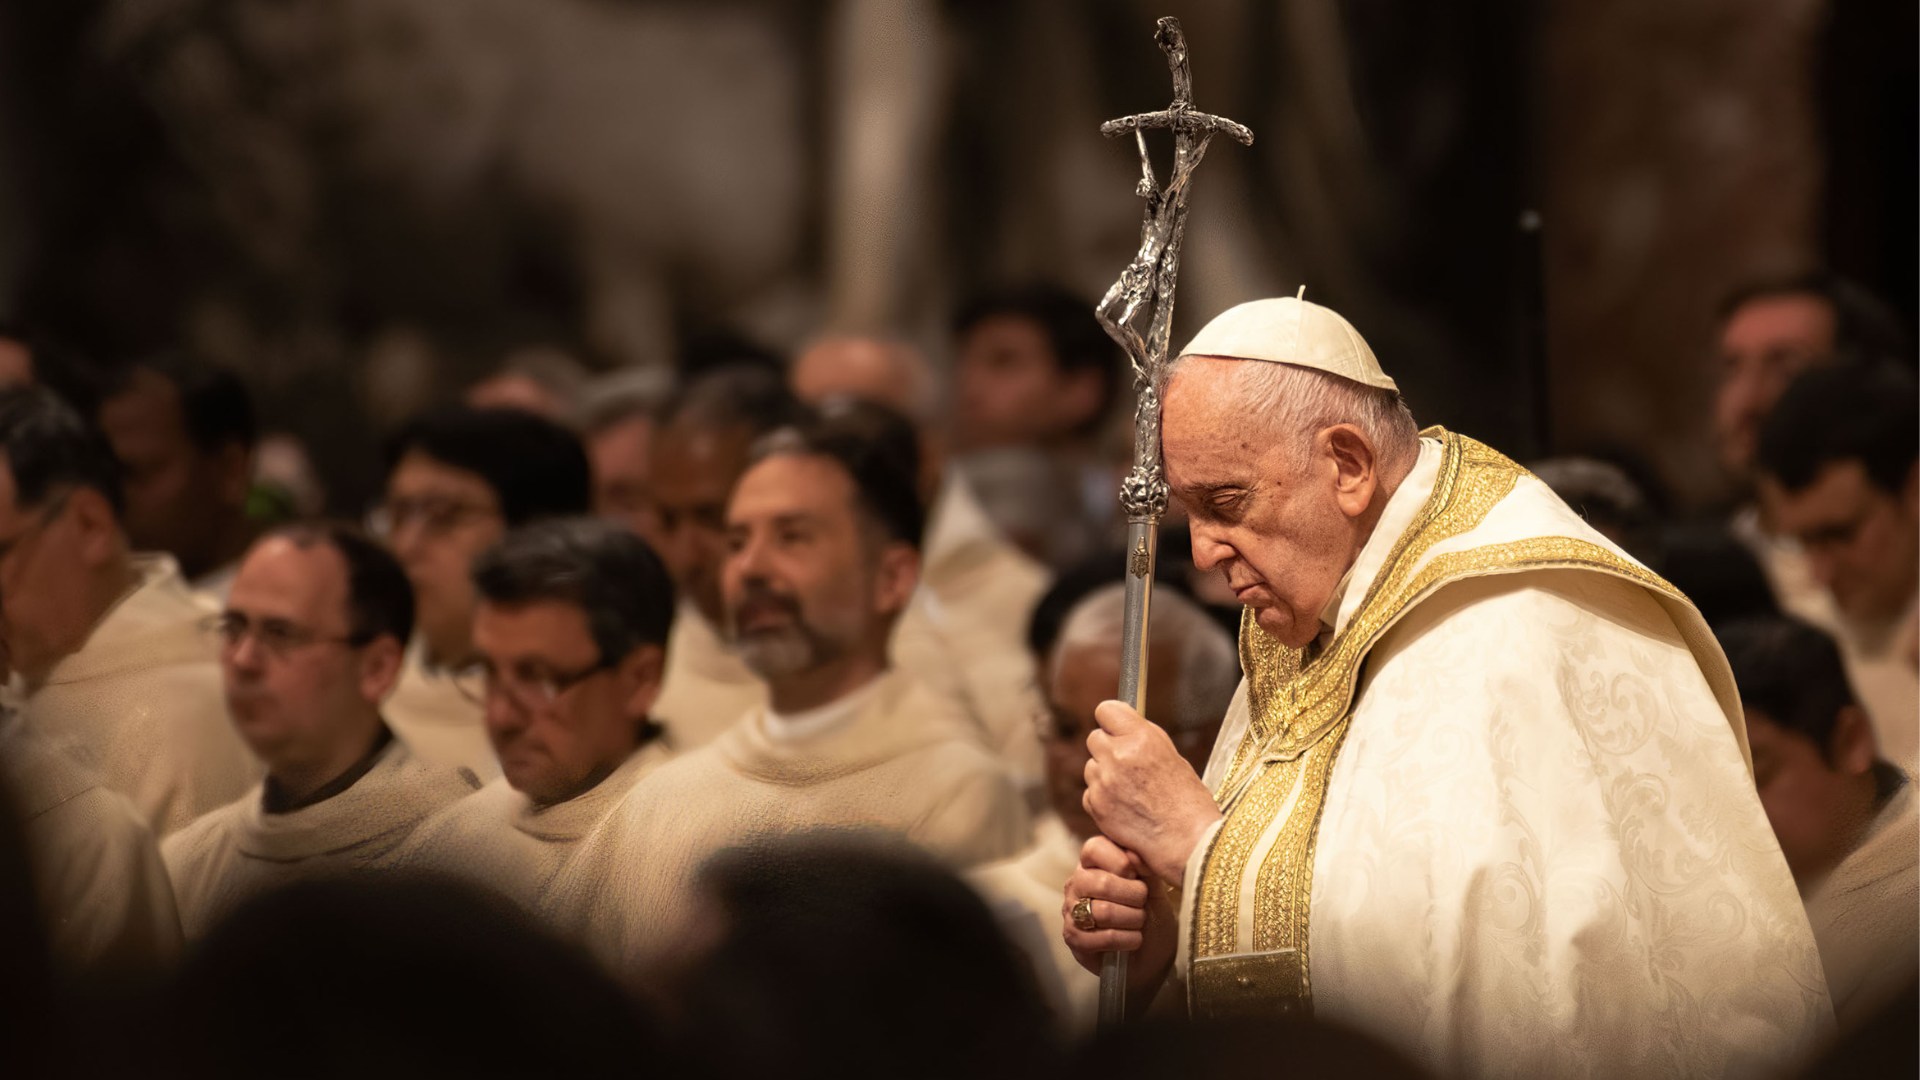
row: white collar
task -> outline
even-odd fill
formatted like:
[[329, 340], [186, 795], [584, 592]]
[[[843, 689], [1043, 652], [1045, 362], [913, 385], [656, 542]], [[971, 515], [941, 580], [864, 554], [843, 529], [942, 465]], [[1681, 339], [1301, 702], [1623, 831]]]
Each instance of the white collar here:
[[772, 741], [791, 744], [814, 739], [846, 726], [876, 693], [883, 680], [877, 676], [857, 689], [823, 705], [791, 714], [780, 714], [769, 705], [761, 715], [765, 732]]

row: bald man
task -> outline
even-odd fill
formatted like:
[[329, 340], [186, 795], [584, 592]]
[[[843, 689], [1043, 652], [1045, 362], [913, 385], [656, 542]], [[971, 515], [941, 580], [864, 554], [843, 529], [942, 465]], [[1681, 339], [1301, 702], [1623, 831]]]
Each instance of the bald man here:
[[1009, 541], [988, 517], [963, 475], [946, 463], [944, 437], [933, 417], [938, 384], [924, 356], [904, 342], [872, 337], [841, 336], [822, 339], [798, 356], [789, 378], [795, 395], [811, 405], [846, 396], [886, 407], [908, 419], [916, 429], [921, 452], [919, 480], [923, 500], [931, 507], [924, 551], [923, 593], [902, 617], [892, 645], [897, 662], [963, 702], [979, 720], [997, 754], [1030, 786], [1039, 784], [1041, 757], [1030, 719], [1043, 708], [1035, 688], [1034, 664], [1023, 643], [1025, 622], [1050, 579], [1046, 570]]

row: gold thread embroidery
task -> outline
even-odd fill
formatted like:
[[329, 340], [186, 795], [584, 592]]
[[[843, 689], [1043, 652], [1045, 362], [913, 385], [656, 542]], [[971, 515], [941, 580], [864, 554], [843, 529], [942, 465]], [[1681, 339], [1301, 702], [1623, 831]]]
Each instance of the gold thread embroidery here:
[[1220, 829], [1208, 857], [1196, 919], [1194, 957], [1233, 953], [1238, 939], [1239, 889], [1245, 868], [1262, 832], [1291, 792], [1299, 772], [1299, 763], [1295, 760], [1264, 771], [1246, 797], [1237, 804]]

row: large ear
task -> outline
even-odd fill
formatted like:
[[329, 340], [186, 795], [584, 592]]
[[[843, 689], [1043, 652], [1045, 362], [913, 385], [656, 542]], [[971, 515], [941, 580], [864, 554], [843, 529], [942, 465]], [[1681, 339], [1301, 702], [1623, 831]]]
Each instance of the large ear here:
[[1350, 519], [1362, 516], [1371, 505], [1380, 481], [1377, 451], [1369, 438], [1353, 424], [1338, 424], [1322, 430], [1315, 437], [1315, 459], [1331, 474], [1336, 502]]
[[404, 645], [392, 635], [381, 635], [362, 649], [360, 665], [361, 694], [368, 702], [377, 704], [385, 700], [397, 684], [404, 662]]
[[920, 552], [911, 545], [899, 541], [885, 544], [880, 553], [875, 581], [875, 608], [877, 613], [892, 614], [904, 609], [919, 581], [921, 562]]
[[1866, 712], [1856, 704], [1847, 704], [1836, 716], [1834, 727], [1829, 737], [1829, 759], [1834, 770], [1846, 775], [1861, 775], [1870, 771], [1878, 755], [1875, 736]]
[[124, 541], [118, 517], [107, 497], [93, 488], [84, 486], [74, 490], [68, 497], [63, 513], [72, 531], [68, 540], [89, 566], [100, 566], [124, 556]]
[[643, 644], [632, 651], [617, 667], [618, 676], [631, 688], [626, 704], [626, 712], [630, 718], [637, 720], [648, 717], [659, 696], [664, 673], [665, 651], [660, 645]]

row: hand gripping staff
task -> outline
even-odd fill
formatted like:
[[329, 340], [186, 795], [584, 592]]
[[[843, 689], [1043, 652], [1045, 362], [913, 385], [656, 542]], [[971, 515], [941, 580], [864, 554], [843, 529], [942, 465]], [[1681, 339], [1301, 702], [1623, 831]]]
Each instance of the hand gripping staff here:
[[[1126, 589], [1119, 697], [1139, 712], [1145, 708], [1148, 619], [1157, 545], [1157, 524], [1167, 508], [1168, 492], [1161, 463], [1161, 395], [1168, 356], [1176, 281], [1191, 178], [1214, 134], [1222, 132], [1250, 146], [1253, 134], [1239, 123], [1195, 110], [1191, 103], [1191, 77], [1185, 40], [1176, 18], [1159, 18], [1154, 39], [1169, 60], [1174, 98], [1168, 109], [1107, 121], [1100, 130], [1107, 137], [1133, 132], [1143, 172], [1136, 191], [1145, 202], [1139, 251], [1095, 309], [1098, 320], [1131, 360], [1137, 397], [1134, 462], [1119, 495], [1128, 520]], [[1125, 1015], [1127, 955], [1123, 953], [1103, 954], [1098, 1018], [1102, 1030], [1118, 1025]], [[1147, 151], [1144, 131], [1163, 128], [1173, 133], [1174, 153], [1170, 178], [1160, 186]], [[1148, 321], [1144, 338], [1135, 325], [1144, 316]]]

